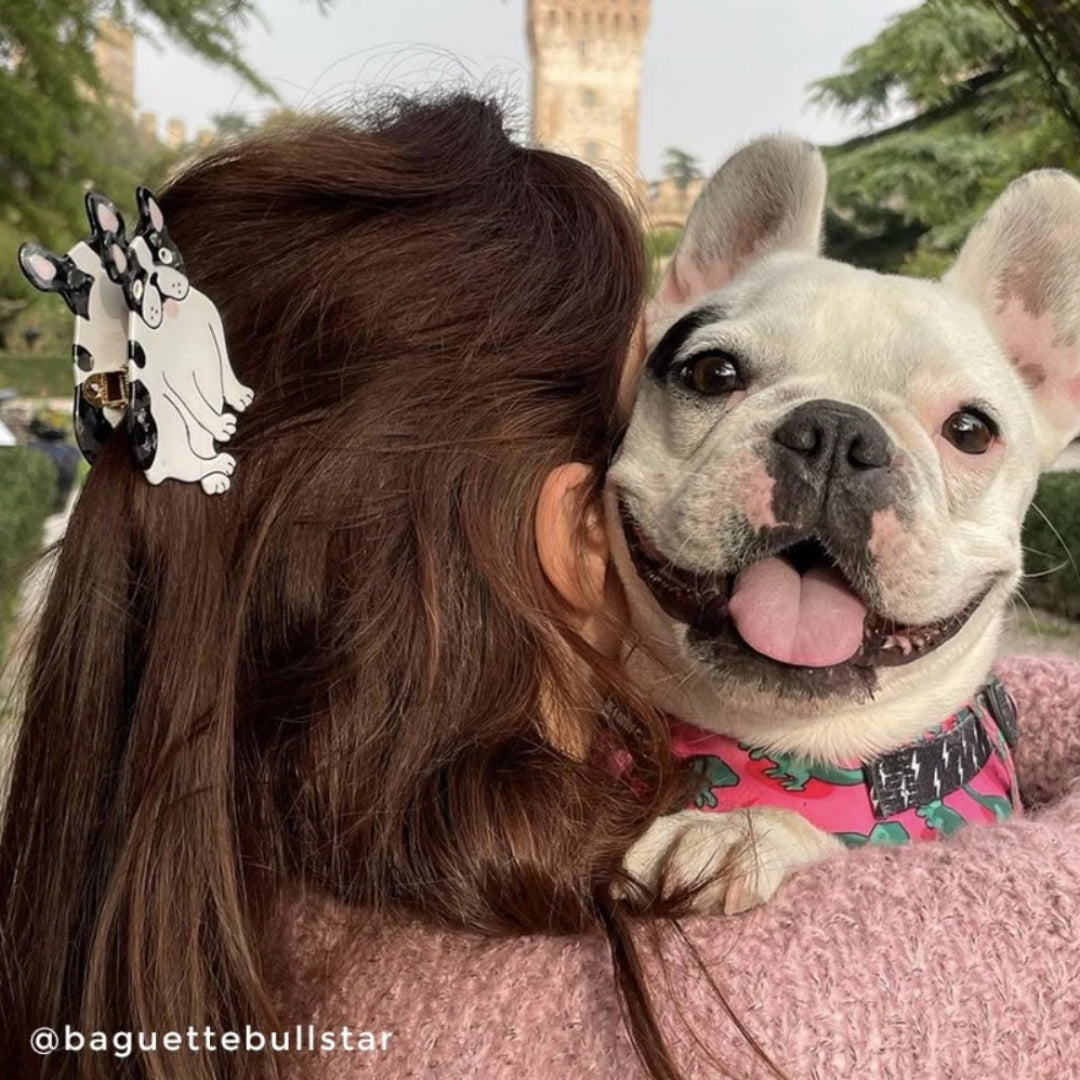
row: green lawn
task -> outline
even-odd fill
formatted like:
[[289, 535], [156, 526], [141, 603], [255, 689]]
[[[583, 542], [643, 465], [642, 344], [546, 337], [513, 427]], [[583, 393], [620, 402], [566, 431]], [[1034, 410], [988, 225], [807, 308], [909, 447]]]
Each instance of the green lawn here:
[[38, 354], [13, 353], [0, 351], [0, 389], [13, 388], [23, 395], [30, 397], [71, 397], [73, 380], [70, 356], [44, 353]]
[[3, 654], [5, 640], [10, 629], [23, 576], [41, 544], [43, 526], [52, 509], [56, 493], [56, 473], [54, 464], [44, 453], [25, 447], [6, 447], [0, 450], [0, 658]]

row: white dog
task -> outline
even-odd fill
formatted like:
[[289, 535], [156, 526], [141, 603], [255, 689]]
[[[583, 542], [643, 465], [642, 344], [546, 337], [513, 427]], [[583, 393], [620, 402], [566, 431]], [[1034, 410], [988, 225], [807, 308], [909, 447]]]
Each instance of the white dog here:
[[211, 300], [190, 285], [180, 252], [170, 238], [159, 203], [145, 187], [137, 190], [139, 226], [126, 251], [116, 246], [105, 251], [105, 262], [122, 282], [131, 314], [128, 330], [131, 386], [130, 433], [136, 459], [153, 485], [167, 478], [200, 482], [206, 492], [216, 494], [227, 491], [236, 460], [215, 445], [229, 440], [236, 431], [236, 417], [225, 409], [226, 405], [240, 413], [252, 402], [253, 392], [238, 381], [229, 363], [220, 316]]
[[92, 235], [61, 256], [37, 244], [23, 244], [18, 255], [24, 274], [40, 291], [59, 293], [76, 318], [72, 354], [74, 370], [75, 396], [73, 414], [76, 440], [85, 457], [92, 463], [105, 440], [124, 418], [123, 400], [128, 362], [128, 309], [119, 278], [110, 278], [104, 255], [114, 247], [122, 256], [125, 245], [124, 222], [114, 206], [103, 196], [90, 192], [86, 197], [86, 208]]
[[[714, 735], [740, 759], [735, 765], [708, 750], [696, 763], [705, 780], [697, 805], [658, 820], [628, 855], [624, 867], [647, 887], [692, 882], [725, 862], [719, 886], [700, 894], [699, 907], [737, 911], [767, 899], [790, 870], [855, 843], [897, 840], [913, 833], [897, 814], [931, 831], [948, 832], [964, 815], [948, 805], [948, 791], [1004, 817], [1018, 794], [982, 795], [972, 777], [994, 762], [1007, 769], [1012, 708], [999, 686], [985, 686], [1004, 611], [1021, 575], [1020, 529], [1041, 471], [1080, 430], [1080, 183], [1063, 172], [1036, 172], [1014, 183], [990, 209], [941, 283], [879, 275], [818, 257], [826, 174], [819, 153], [797, 140], [778, 138], [754, 143], [726, 163], [701, 195], [649, 313], [648, 358], [626, 437], [610, 473], [606, 502], [617, 564], [643, 644], [627, 661], [651, 687], [658, 704], [706, 743]], [[813, 797], [857, 792], [880, 822], [861, 830], [815, 824]], [[725, 802], [741, 785], [753, 789], [741, 801]], [[771, 782], [781, 793], [775, 801], [759, 796]]]

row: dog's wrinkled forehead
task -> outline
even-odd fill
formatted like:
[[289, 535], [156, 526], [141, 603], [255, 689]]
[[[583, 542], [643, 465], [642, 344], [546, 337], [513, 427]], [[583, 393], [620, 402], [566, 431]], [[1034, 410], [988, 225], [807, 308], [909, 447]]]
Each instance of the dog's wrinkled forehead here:
[[869, 406], [910, 400], [913, 388], [934, 386], [943, 398], [960, 395], [1016, 397], [1017, 382], [1001, 350], [975, 309], [933, 282], [883, 275], [805, 254], [780, 252], [764, 257], [736, 279], [684, 311], [651, 326], [646, 371], [655, 385], [671, 368], [699, 354], [715, 350], [735, 357], [746, 370], [751, 392], [794, 379], [808, 397], [821, 390]]

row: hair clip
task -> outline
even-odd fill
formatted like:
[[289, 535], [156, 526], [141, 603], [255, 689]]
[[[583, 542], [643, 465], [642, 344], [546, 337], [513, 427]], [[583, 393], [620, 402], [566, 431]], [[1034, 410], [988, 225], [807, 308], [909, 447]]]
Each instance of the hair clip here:
[[114, 206], [102, 196], [89, 193], [85, 202], [92, 234], [61, 256], [37, 244], [24, 243], [19, 250], [19, 264], [29, 281], [41, 291], [59, 293], [76, 318], [73, 344], [74, 388], [73, 418], [76, 442], [91, 465], [106, 438], [124, 419], [127, 405], [128, 329], [128, 310], [121, 285], [103, 272], [102, 254], [107, 246], [125, 247], [124, 222]]
[[19, 251], [20, 266], [33, 285], [44, 291], [59, 293], [75, 316], [73, 355], [75, 378], [74, 421], [77, 443], [91, 465], [104, 440], [124, 420], [136, 462], [152, 485], [170, 479], [199, 483], [207, 493], [218, 494], [228, 490], [236, 459], [218, 448], [236, 432], [236, 415], [250, 406], [254, 393], [238, 381], [229, 362], [220, 315], [212, 301], [189, 284], [182, 255], [169, 235], [160, 206], [150, 190], [140, 187], [136, 193], [140, 221], [130, 241], [126, 240], [123, 219], [110, 201], [92, 192], [85, 199], [92, 235], [60, 256], [36, 244], [24, 244]]

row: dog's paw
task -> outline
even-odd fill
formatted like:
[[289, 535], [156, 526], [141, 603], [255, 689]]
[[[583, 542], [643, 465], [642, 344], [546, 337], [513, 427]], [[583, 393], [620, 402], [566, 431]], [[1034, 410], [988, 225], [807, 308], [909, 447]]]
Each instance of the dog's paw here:
[[240, 384], [236, 384], [236, 386], [230, 389], [226, 398], [226, 403], [232, 408], [238, 412], [242, 412], [252, 403], [254, 396], [254, 392], [249, 388]]
[[235, 434], [237, 427], [237, 421], [235, 416], [231, 413], [225, 413], [215, 418], [209, 429], [214, 439], [219, 442], [227, 441]]
[[205, 492], [212, 495], [225, 493], [229, 489], [231, 482], [229, 477], [221, 473], [211, 473], [200, 481], [202, 487]]
[[624, 858], [623, 870], [648, 890], [654, 890], [662, 883], [665, 894], [716, 875], [716, 879], [695, 895], [693, 911], [738, 913], [768, 901], [789, 872], [844, 850], [842, 843], [793, 812], [784, 809], [763, 807], [713, 814], [689, 809], [657, 819]]

